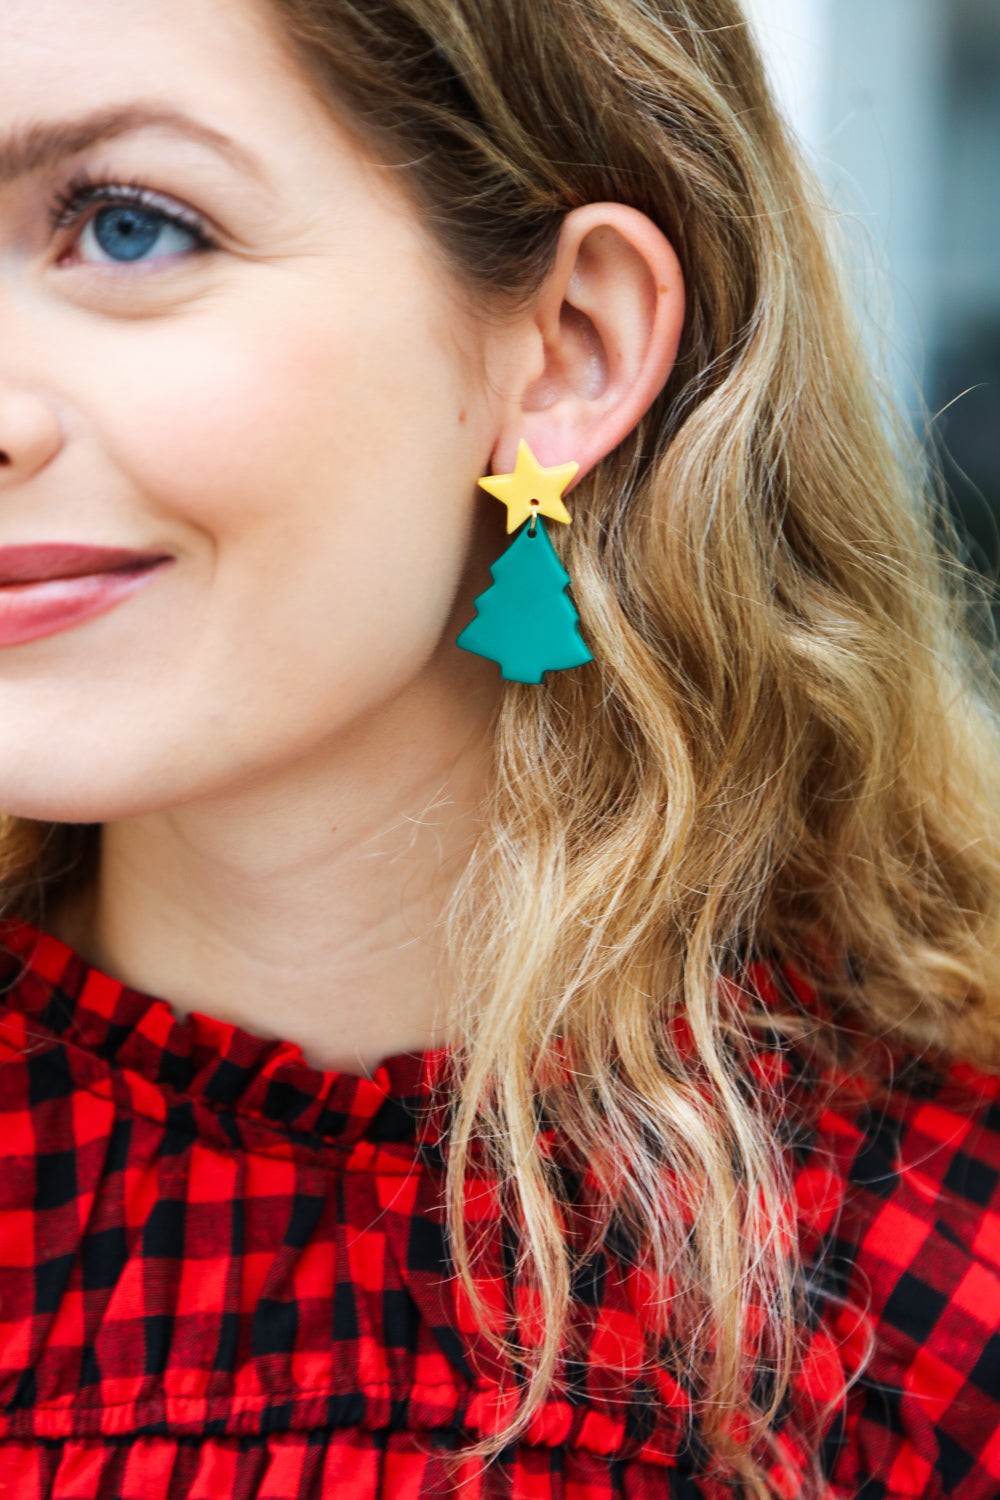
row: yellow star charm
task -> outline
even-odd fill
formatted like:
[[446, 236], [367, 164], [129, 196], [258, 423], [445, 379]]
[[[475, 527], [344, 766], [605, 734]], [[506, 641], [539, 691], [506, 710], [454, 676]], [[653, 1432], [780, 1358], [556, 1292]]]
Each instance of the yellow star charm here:
[[478, 481], [480, 486], [508, 507], [507, 532], [512, 533], [535, 513], [569, 525], [571, 517], [561, 499], [562, 493], [578, 471], [580, 464], [573, 462], [546, 468], [538, 463], [526, 442], [522, 439], [519, 444], [515, 470], [511, 474], [487, 477]]

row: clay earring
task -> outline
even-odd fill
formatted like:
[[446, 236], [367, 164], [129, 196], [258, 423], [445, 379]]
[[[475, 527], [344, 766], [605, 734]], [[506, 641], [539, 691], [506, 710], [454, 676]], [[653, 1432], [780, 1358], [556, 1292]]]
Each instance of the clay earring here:
[[566, 591], [570, 580], [553, 547], [541, 516], [570, 525], [571, 517], [560, 497], [580, 466], [574, 463], [546, 468], [539, 464], [525, 441], [520, 440], [514, 473], [480, 479], [480, 486], [508, 506], [507, 531], [519, 533], [490, 569], [494, 584], [475, 599], [476, 616], [457, 638], [458, 647], [499, 663], [504, 680], [539, 684], [545, 672], [566, 669], [594, 660], [579, 634], [579, 616]]

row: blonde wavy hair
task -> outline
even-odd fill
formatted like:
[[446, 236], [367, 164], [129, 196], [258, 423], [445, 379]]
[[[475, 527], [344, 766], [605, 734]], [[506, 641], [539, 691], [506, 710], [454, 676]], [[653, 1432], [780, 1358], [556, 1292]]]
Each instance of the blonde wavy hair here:
[[[748, 25], [734, 0], [268, 0], [315, 87], [409, 186], [459, 277], [486, 305], [516, 307], [541, 283], [564, 213], [589, 201], [622, 200], [649, 215], [673, 241], [685, 272], [689, 306], [678, 364], [652, 411], [575, 492], [575, 524], [562, 546], [595, 664], [535, 687], [507, 686], [496, 730], [496, 773], [488, 824], [453, 913], [467, 1000], [455, 1030], [463, 1080], [449, 1153], [451, 1231], [455, 1263], [476, 1306], [475, 1249], [467, 1237], [462, 1188], [484, 1150], [503, 1183], [522, 1247], [518, 1275], [539, 1298], [542, 1335], [505, 1351], [522, 1384], [521, 1427], [557, 1381], [567, 1334], [571, 1271], [558, 1184], [539, 1144], [539, 1099], [569, 1158], [591, 1166], [590, 1251], [625, 1227], [635, 1260], [671, 1282], [672, 1353], [650, 1356], [682, 1362], [709, 1455], [749, 1494], [769, 1494], [762, 1453], [795, 1365], [801, 1274], [783, 1242], [784, 1162], [762, 1104], [740, 1084], [741, 1031], [720, 998], [751, 952], [795, 965], [833, 1000], [849, 998], [859, 1032], [826, 1038], [844, 1057], [879, 1036], [992, 1064], [1000, 1060], [1000, 744], [960, 579], [935, 536], [936, 500], [882, 399], [846, 307], [826, 213], [771, 100]], [[8, 822], [3, 844], [9, 884], [71, 864], [79, 833]], [[687, 1182], [699, 1208], [686, 1222], [663, 1183]], [[756, 1307], [768, 1309], [757, 1362], [746, 1357], [748, 1333]], [[694, 1053], [670, 1044], [682, 1015]]]

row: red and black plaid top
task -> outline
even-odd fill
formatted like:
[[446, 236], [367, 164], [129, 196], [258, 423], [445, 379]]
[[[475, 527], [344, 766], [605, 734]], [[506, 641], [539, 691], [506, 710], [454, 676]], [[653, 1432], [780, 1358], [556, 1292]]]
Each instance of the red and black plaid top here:
[[[608, 1257], [577, 1285], [573, 1321], [588, 1358], [576, 1362], [526, 1435], [490, 1466], [462, 1451], [507, 1415], [490, 1363], [450, 1277], [441, 1206], [442, 1141], [426, 1111], [441, 1055], [391, 1059], [369, 1080], [312, 1070], [297, 1049], [195, 1014], [179, 1022], [168, 1007], [89, 969], [57, 940], [11, 925], [0, 1033], [0, 1496], [18, 1500], [412, 1500], [458, 1494], [470, 1500], [722, 1500], [732, 1489], [706, 1475], [685, 1392], [663, 1386], [655, 1409], [632, 1375], [643, 1350], [642, 1285]], [[875, 1350], [859, 1380], [824, 1418], [826, 1497], [983, 1499], [1000, 1495], [1000, 1133], [998, 1081], [959, 1067], [894, 1089], [877, 1109], [859, 1087], [817, 1108], [815, 1130], [793, 1143], [801, 1240], [814, 1274], [815, 1328], [794, 1401], [815, 1411], [853, 1369], [868, 1334]], [[776, 1089], [807, 1091], [814, 1085], [793, 1047], [761, 1054], [760, 1076]], [[775, 1488], [796, 1495], [796, 1419], [775, 1428]], [[497, 1207], [485, 1185], [478, 1211], [488, 1227]]]

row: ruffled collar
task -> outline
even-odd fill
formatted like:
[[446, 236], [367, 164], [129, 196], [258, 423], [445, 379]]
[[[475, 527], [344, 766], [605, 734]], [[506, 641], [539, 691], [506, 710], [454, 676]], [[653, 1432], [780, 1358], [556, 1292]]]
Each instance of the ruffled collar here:
[[194, 1011], [179, 1019], [166, 1001], [138, 992], [91, 966], [62, 941], [16, 918], [0, 923], [0, 986], [4, 993], [4, 1007], [54, 1034], [62, 1044], [138, 1075], [154, 1085], [215, 1109], [250, 1117], [346, 1148], [362, 1140], [383, 1144], [441, 1140], [449, 1054], [443, 1050], [401, 1055], [386, 1059], [370, 1078], [311, 1067], [296, 1044], [262, 1038], [234, 1025]]

